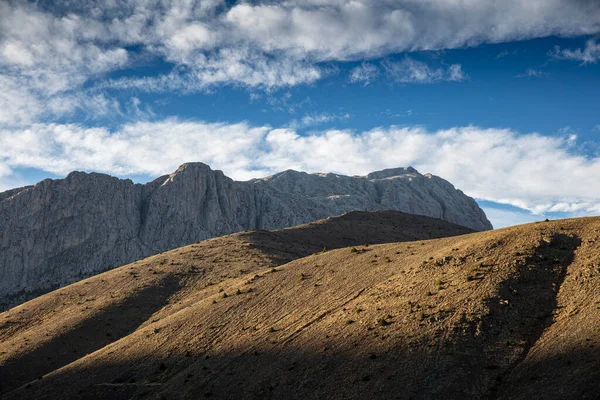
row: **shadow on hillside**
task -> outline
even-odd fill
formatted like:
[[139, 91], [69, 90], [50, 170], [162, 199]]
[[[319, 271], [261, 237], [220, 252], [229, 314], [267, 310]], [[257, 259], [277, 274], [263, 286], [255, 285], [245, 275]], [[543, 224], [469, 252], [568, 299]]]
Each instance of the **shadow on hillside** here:
[[[456, 355], [458, 363], [456, 373], [463, 369], [462, 378], [467, 379], [472, 372], [484, 368], [489, 372], [470, 378], [473, 383], [471, 395], [489, 391], [489, 398], [495, 398], [502, 390], [503, 383], [513, 370], [517, 366], [524, 360], [530, 350], [553, 320], [553, 313], [556, 309], [558, 291], [564, 280], [568, 267], [574, 259], [574, 252], [582, 243], [578, 237], [562, 234], [554, 234], [549, 242], [541, 240], [534, 253], [523, 260], [515, 262], [511, 277], [500, 284], [497, 295], [488, 299], [486, 303], [488, 314], [474, 317], [465, 316], [462, 325], [457, 326], [454, 336], [463, 352]], [[448, 382], [449, 388], [462, 385], [461, 381]], [[485, 271], [486, 266], [482, 265], [480, 270]]]
[[10, 391], [30, 381], [70, 363], [111, 343], [133, 332], [153, 314], [164, 306], [166, 300], [178, 289], [178, 282], [176, 278], [167, 276], [157, 284], [135, 292], [120, 303], [112, 305], [89, 316], [73, 329], [55, 337], [41, 347], [27, 351], [16, 358], [8, 359], [0, 368], [0, 394]]
[[[531, 374], [513, 383], [510, 392], [492, 392], [491, 386], [481, 386], [474, 390], [477, 381], [487, 381], [486, 377], [499, 372], [478, 366], [470, 370], [468, 377], [456, 372], [461, 360], [446, 356], [445, 350], [427, 351], [412, 351], [397, 344], [389, 353], [357, 354], [352, 349], [334, 350], [290, 348], [252, 351], [223, 352], [209, 356], [183, 356], [142, 358], [122, 363], [112, 363], [83, 366], [76, 372], [60, 370], [51, 377], [36, 381], [8, 394], [4, 399], [124, 399], [154, 398], [159, 399], [324, 399], [486, 399], [500, 397], [515, 399], [543, 398], [548, 399], [597, 399], [597, 383], [600, 378], [600, 355], [592, 349], [572, 349], [563, 355], [545, 358], [530, 368]], [[586, 365], [584, 371], [564, 367], [570, 362]]]
[[437, 219], [394, 211], [380, 211], [378, 212], [352, 212], [318, 223], [304, 225], [297, 227], [272, 231], [258, 230], [239, 233], [241, 237], [251, 243], [262, 251], [274, 257], [280, 262], [286, 262], [322, 251], [354, 246], [435, 239], [474, 233], [472, 229]]

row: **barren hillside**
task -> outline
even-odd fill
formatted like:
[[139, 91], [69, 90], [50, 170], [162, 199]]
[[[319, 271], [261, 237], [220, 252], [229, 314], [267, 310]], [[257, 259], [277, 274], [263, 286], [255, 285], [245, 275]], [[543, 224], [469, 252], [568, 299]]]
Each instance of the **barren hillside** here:
[[127, 265], [37, 298], [0, 315], [0, 374], [5, 399], [37, 398], [289, 398], [598, 398], [597, 382], [600, 378], [600, 262], [599, 255], [600, 218], [542, 222], [494, 231], [444, 237], [468, 232], [442, 221], [396, 213], [352, 213], [344, 217], [277, 232], [248, 232], [205, 241]]

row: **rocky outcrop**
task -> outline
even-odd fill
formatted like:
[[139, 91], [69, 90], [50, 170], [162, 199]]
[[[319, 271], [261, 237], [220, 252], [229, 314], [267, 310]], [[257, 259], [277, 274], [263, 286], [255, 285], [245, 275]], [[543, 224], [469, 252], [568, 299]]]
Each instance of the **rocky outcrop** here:
[[296, 225], [354, 210], [380, 210], [389, 209], [439, 218], [477, 230], [485, 230], [493, 228], [474, 200], [441, 178], [428, 174], [422, 175], [412, 168], [400, 168], [375, 172], [368, 175], [351, 177], [333, 174], [309, 174], [290, 170], [262, 179], [237, 182], [201, 163], [183, 164], [172, 174], [142, 185], [102, 174], [75, 172], [60, 180], [45, 180], [35, 185], [0, 193], [0, 302], [5, 306], [111, 268], [157, 253], [204, 239], [249, 229], [273, 229]]

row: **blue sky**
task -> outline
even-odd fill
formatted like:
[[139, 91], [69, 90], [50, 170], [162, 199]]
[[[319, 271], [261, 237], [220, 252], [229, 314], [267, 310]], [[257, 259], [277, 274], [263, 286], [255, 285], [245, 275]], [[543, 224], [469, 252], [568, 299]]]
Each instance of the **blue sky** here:
[[186, 161], [202, 161], [236, 179], [260, 177], [291, 168], [314, 172], [364, 174], [377, 169], [410, 165], [443, 177], [478, 201], [496, 227], [552, 218], [600, 214], [600, 4], [594, 1], [543, 1], [508, 0], [497, 5], [487, 1], [335, 0], [226, 2], [218, 0], [93, 1], [81, 8], [67, 0], [50, 2], [11, 1], [0, 3], [0, 190], [64, 176], [71, 170], [101, 171], [142, 182], [171, 171]]

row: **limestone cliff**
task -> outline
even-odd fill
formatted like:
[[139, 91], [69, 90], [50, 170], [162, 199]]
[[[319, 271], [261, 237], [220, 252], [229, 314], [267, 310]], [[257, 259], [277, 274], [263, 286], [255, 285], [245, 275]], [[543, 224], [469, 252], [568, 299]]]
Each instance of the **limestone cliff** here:
[[274, 229], [296, 225], [354, 210], [393, 210], [439, 218], [477, 230], [485, 230], [493, 228], [484, 213], [472, 199], [443, 179], [429, 174], [423, 175], [412, 168], [397, 168], [354, 177], [332, 174], [309, 174], [290, 170], [265, 178], [242, 182], [235, 181], [201, 163], [183, 164], [172, 174], [142, 185], [102, 174], [73, 172], [64, 179], [43, 181], [35, 185], [0, 193], [0, 305], [11, 305], [52, 289], [134, 260], [197, 241], [247, 229]]

